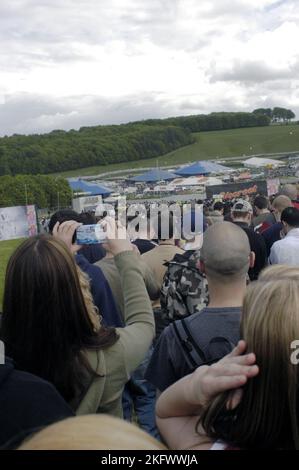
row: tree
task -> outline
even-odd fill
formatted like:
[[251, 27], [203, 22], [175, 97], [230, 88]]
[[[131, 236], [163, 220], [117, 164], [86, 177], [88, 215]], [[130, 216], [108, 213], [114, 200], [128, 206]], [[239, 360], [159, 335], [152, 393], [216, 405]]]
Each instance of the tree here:
[[30, 204], [35, 205], [39, 208], [53, 208], [57, 206], [58, 193], [61, 207], [66, 207], [70, 206], [72, 198], [72, 192], [66, 179], [42, 175], [19, 175], [15, 176], [0, 176], [0, 207], [6, 207]]
[[292, 119], [295, 119], [296, 116], [292, 110], [287, 110], [286, 114], [286, 118], [288, 121]]
[[254, 114], [263, 115], [264, 115], [270, 118], [271, 120], [272, 118], [272, 109], [270, 108], [259, 108], [253, 111]]
[[251, 113], [227, 113], [223, 112], [206, 115], [194, 115], [144, 121], [120, 125], [84, 127], [77, 131], [72, 130], [68, 132], [55, 130], [48, 134], [27, 136], [17, 135], [0, 139], [0, 175], [36, 174], [46, 174], [82, 168], [89, 166], [131, 161], [156, 157], [172, 151], [178, 148], [194, 143], [195, 139], [192, 133], [205, 131], [269, 125], [270, 120], [267, 116]]
[[295, 114], [292, 110], [280, 107], [275, 107], [274, 109], [268, 108], [259, 108], [254, 110], [253, 113], [257, 115], [263, 115], [267, 116], [271, 118], [272, 122], [278, 122], [280, 121], [287, 122], [290, 120], [295, 118]]

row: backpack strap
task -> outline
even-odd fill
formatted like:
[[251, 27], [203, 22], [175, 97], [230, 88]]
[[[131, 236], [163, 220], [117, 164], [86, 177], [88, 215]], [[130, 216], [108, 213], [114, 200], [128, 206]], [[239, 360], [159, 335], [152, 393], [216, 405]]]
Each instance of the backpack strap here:
[[210, 365], [223, 358], [226, 354], [230, 353], [235, 346], [230, 340], [225, 337], [213, 337], [209, 343], [206, 354], [203, 351], [198, 345], [191, 332], [185, 319], [175, 322], [172, 324], [177, 338], [182, 346], [186, 360], [190, 368], [195, 369], [203, 364]]
[[185, 320], [181, 319], [183, 320], [177, 321], [172, 324], [176, 335], [184, 351], [186, 360], [187, 360], [188, 364], [191, 368], [196, 368], [206, 362], [206, 358], [204, 353], [198, 345], [194, 339], [188, 326]]

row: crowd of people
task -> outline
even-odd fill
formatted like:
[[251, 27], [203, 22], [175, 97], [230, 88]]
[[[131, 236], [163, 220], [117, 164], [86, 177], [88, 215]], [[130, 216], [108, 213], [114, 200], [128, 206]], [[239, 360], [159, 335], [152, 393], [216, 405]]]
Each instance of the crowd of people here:
[[[237, 200], [230, 204], [219, 201], [205, 205], [202, 218], [202, 233], [195, 233], [187, 240], [177, 240], [173, 214], [168, 215], [168, 236], [161, 230], [164, 213], [158, 215], [154, 232], [149, 220], [146, 232], [134, 237], [115, 237], [117, 223], [113, 218], [105, 215], [97, 221], [92, 214], [78, 214], [71, 210], [61, 210], [52, 215], [48, 225], [49, 232], [25, 240], [10, 257], [6, 272], [2, 313], [0, 317], [0, 338], [5, 347], [5, 363], [0, 366], [0, 449], [185, 449], [299, 449], [299, 356], [293, 348], [299, 338], [299, 200], [296, 186], [286, 185], [270, 199], [262, 195]], [[77, 245], [75, 236], [78, 226], [99, 223], [106, 235], [105, 244]]]

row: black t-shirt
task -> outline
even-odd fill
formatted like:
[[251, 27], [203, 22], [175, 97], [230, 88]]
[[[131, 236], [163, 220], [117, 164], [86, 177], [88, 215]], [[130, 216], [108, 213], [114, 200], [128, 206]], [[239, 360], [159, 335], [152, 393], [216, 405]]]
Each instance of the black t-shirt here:
[[74, 414], [71, 409], [57, 391], [53, 385], [31, 374], [24, 372], [15, 370], [12, 359], [6, 358], [5, 364], [0, 366], [0, 448], [15, 448], [28, 436], [46, 426], [63, 419], [73, 416]]
[[[145, 378], [155, 386], [158, 390], [163, 391], [178, 380], [183, 377], [193, 372], [194, 368], [189, 363], [182, 345], [179, 340], [175, 332], [173, 325], [169, 325], [162, 333], [156, 345], [146, 372]], [[196, 343], [205, 354], [212, 362], [213, 358], [209, 349], [212, 340], [217, 337], [223, 337], [227, 339], [231, 345], [236, 345], [240, 338], [240, 330], [241, 308], [211, 308], [207, 307], [199, 312], [184, 319]], [[214, 359], [218, 360], [229, 352], [227, 346], [221, 349], [221, 344], [217, 350], [213, 350]], [[203, 365], [203, 362], [196, 365], [198, 366]]]
[[246, 233], [248, 237], [251, 251], [255, 253], [255, 263], [253, 268], [249, 268], [248, 274], [251, 281], [256, 280], [261, 272], [267, 265], [267, 250], [265, 241], [262, 235], [257, 233], [245, 223], [241, 222], [234, 222], [234, 224], [242, 228]]

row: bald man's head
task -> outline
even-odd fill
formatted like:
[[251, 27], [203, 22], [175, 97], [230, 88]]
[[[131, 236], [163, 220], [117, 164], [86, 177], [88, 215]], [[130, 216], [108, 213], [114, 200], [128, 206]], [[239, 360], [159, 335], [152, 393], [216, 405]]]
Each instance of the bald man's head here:
[[297, 198], [297, 190], [296, 185], [290, 184], [285, 184], [282, 189], [281, 194], [286, 196], [290, 198], [292, 200], [296, 200]]
[[272, 206], [276, 213], [277, 213], [281, 214], [285, 208], [290, 207], [292, 207], [292, 203], [291, 199], [287, 196], [283, 195], [280, 195], [276, 197], [272, 203]]
[[228, 222], [223, 222], [211, 226], [204, 234], [203, 245], [201, 251], [201, 260], [204, 264], [205, 271], [208, 277], [212, 279], [219, 280], [226, 282], [234, 281], [245, 276], [249, 268], [250, 248], [248, 237], [243, 229], [232, 223]]

